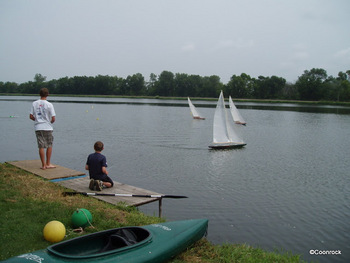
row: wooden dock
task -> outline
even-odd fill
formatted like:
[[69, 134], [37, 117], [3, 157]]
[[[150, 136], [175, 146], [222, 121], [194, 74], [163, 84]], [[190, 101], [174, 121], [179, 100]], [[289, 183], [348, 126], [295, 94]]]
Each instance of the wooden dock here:
[[[155, 195], [160, 195], [157, 193], [140, 188], [129, 185], [123, 184], [118, 182], [114, 182], [114, 186], [111, 188], [104, 188], [101, 192], [97, 191], [91, 191], [88, 187], [90, 180], [87, 176], [80, 178], [71, 180], [67, 180], [57, 181], [57, 183], [67, 188], [74, 190], [78, 192], [104, 193], [109, 194], [109, 193], [128, 194], [132, 194]], [[114, 204], [121, 202], [125, 202], [127, 205], [136, 207], [159, 200], [159, 198], [151, 198], [129, 197], [123, 197], [115, 196], [117, 197], [105, 196], [94, 196], [95, 198]]]
[[[57, 168], [43, 170], [39, 168], [42, 166], [40, 160], [25, 160], [23, 161], [16, 161], [6, 162], [19, 168], [36, 175], [52, 181], [69, 189], [80, 192], [92, 192], [101, 193], [98, 191], [93, 191], [89, 189], [90, 178], [84, 173], [54, 164], [53, 165]], [[135, 206], [135, 207], [157, 201], [159, 202], [159, 217], [161, 217], [162, 205], [162, 198], [131, 197], [109, 196], [92, 196], [92, 197], [115, 205], [121, 202], [129, 206]], [[137, 187], [113, 181], [115, 185], [111, 188], [106, 188], [101, 191], [103, 193], [124, 194], [158, 195], [162, 195], [162, 194]]]
[[41, 167], [41, 161], [39, 160], [25, 160], [21, 161], [16, 161], [6, 162], [12, 165], [39, 176], [49, 180], [56, 179], [73, 177], [85, 175], [85, 173], [74, 170], [60, 166], [56, 164], [53, 165], [57, 167], [56, 168], [43, 170], [39, 167]]

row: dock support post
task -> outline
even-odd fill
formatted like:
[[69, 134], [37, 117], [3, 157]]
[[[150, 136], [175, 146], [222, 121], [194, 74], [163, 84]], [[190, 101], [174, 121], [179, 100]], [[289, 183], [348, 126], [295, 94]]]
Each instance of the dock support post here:
[[162, 216], [162, 196], [159, 200], [159, 218], [163, 217]]

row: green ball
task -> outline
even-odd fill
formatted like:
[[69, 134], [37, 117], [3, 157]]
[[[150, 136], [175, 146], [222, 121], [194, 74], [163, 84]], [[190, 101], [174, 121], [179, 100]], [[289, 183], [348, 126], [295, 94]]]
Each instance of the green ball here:
[[91, 225], [92, 221], [92, 216], [89, 210], [82, 208], [81, 209], [77, 209], [73, 214], [71, 219], [72, 221], [73, 227], [77, 227], [75, 228], [81, 227], [83, 228], [89, 225]]

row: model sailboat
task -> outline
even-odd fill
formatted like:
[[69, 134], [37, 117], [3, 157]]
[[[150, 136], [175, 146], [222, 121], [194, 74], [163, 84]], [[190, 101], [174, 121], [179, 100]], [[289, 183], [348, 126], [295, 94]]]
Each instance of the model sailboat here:
[[229, 96], [229, 103], [230, 109], [233, 119], [236, 124], [246, 125], [246, 122], [245, 121], [239, 112], [232, 100], [231, 96]]
[[188, 98], [188, 103], [194, 120], [195, 119], [205, 120], [205, 118], [200, 116], [200, 115], [195, 107], [192, 103], [189, 97]]
[[213, 143], [209, 147], [213, 149], [221, 149], [238, 148], [242, 147], [246, 145], [239, 137], [234, 130], [234, 124], [233, 119], [230, 113], [226, 110], [223, 94], [221, 90], [220, 96], [218, 100], [214, 116], [213, 129]]

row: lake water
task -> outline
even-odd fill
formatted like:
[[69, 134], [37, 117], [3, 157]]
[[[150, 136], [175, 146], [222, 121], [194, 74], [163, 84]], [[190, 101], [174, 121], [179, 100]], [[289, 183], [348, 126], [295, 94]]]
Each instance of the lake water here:
[[[350, 150], [350, 107], [279, 104], [236, 103], [237, 107], [247, 122], [247, 126], [238, 126], [240, 135], [247, 144], [243, 149], [217, 151], [209, 150], [208, 146], [212, 141], [212, 127], [215, 103], [192, 100], [206, 120], [193, 120], [186, 101], [137, 99], [68, 98], [48, 97], [54, 104], [57, 116], [54, 126], [54, 149], [52, 159], [54, 163], [83, 172], [87, 155], [92, 152], [94, 141], [103, 140], [110, 174], [114, 180], [165, 194], [186, 195], [188, 199], [163, 199], [163, 215], [168, 221], [195, 218], [209, 218], [208, 240], [216, 244], [227, 242], [234, 243], [243, 243], [269, 250], [280, 249], [303, 255], [303, 260], [325, 262], [350, 262], [350, 186], [349, 182], [350, 168], [349, 162]], [[38, 97], [16, 97], [0, 96], [0, 119], [1, 143], [0, 162], [22, 160], [38, 159], [33, 123], [28, 117], [31, 104]], [[340, 250], [342, 255], [310, 255], [310, 250]], [[158, 205], [154, 203], [139, 208], [147, 214], [158, 215]]]

